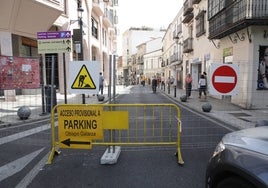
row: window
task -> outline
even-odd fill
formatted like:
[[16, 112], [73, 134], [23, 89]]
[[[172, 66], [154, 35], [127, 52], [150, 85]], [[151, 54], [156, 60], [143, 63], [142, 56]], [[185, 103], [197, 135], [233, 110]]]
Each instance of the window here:
[[208, 17], [210, 18], [214, 16], [218, 13], [223, 9], [225, 5], [225, 1], [223, 0], [209, 0], [208, 5]]
[[36, 56], [38, 54], [37, 49], [37, 41], [29, 38], [23, 37], [21, 39], [22, 44], [21, 42], [20, 51], [20, 56], [28, 57], [31, 56]]
[[207, 11], [202, 10], [204, 11], [202, 11], [197, 15], [195, 19], [196, 19], [196, 37], [198, 37], [204, 34], [205, 32], [205, 12]]
[[97, 21], [93, 18], [91, 18], [91, 23], [92, 21], [91, 25], [92, 23], [92, 36], [96, 38], [97, 40], [98, 38], [98, 25]]
[[234, 2], [236, 1], [234, 0], [209, 0], [208, 3], [208, 19], [210, 19], [221, 11], [225, 8], [229, 6]]
[[103, 45], [106, 46], [107, 46], [107, 32], [103, 27], [102, 32], [103, 38], [102, 36], [103, 40]]

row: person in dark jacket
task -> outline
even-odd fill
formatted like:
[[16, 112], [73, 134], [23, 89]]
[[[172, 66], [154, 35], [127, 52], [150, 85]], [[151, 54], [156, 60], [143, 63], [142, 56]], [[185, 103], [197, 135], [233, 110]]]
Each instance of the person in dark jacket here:
[[157, 83], [158, 82], [156, 77], [154, 76], [152, 80], [152, 89], [154, 93], [156, 93]]

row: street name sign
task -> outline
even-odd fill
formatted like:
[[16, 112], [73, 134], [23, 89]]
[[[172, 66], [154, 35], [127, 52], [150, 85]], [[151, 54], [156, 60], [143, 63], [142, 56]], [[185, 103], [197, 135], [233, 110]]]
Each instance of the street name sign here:
[[213, 95], [238, 95], [237, 90], [238, 70], [238, 65], [232, 64], [212, 64], [211, 67], [211, 82], [210, 93]]
[[62, 53], [71, 52], [72, 43], [71, 36], [71, 31], [54, 31], [52, 32], [37, 32], [38, 48], [38, 52], [39, 54], [58, 53]]

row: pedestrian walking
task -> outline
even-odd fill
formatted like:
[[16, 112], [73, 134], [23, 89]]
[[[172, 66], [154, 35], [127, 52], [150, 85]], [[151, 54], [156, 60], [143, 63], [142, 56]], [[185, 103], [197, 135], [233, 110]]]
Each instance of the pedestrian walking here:
[[153, 93], [156, 93], [157, 83], [157, 79], [155, 75], [152, 79], [152, 87]]
[[205, 72], [203, 72], [204, 77], [206, 81], [206, 92], [208, 88], [207, 85], [208, 85], [207, 78], [207, 73]]
[[162, 76], [161, 81], [161, 90], [164, 90], [165, 88], [165, 78], [166, 77]]
[[173, 85], [175, 80], [173, 76], [171, 76], [170, 80], [170, 84]]
[[205, 76], [202, 74], [200, 78], [198, 83], [199, 93], [199, 98], [201, 98], [202, 94], [203, 92], [206, 100], [206, 84], [207, 86]]
[[100, 71], [99, 80], [99, 91], [101, 94], [102, 96], [103, 94], [103, 87], [104, 79], [102, 74]]
[[185, 79], [186, 87], [185, 85], [186, 89], [186, 96], [188, 99], [191, 95], [192, 85], [192, 78], [190, 73], [188, 73]]
[[145, 85], [145, 76], [143, 75], [142, 74], [141, 83], [144, 87]]

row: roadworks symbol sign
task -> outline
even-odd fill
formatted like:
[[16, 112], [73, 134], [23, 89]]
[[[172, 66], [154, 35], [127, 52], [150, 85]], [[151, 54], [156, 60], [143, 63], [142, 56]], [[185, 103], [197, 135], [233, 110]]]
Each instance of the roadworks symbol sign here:
[[83, 65], [80, 70], [75, 79], [71, 87], [73, 89], [96, 89], [96, 86], [87, 69], [85, 65]]

